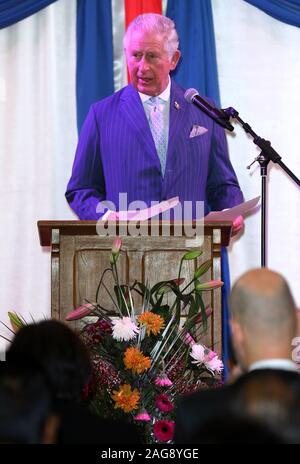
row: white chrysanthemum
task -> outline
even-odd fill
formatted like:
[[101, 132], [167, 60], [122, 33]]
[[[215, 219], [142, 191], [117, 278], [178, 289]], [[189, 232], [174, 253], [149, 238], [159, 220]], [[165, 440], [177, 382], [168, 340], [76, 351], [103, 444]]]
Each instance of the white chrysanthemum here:
[[215, 372], [220, 373], [223, 369], [223, 363], [218, 357], [217, 355], [210, 360], [205, 363], [206, 367], [213, 373]]
[[113, 333], [112, 335], [114, 339], [121, 341], [128, 341], [135, 337], [139, 332], [139, 328], [136, 325], [131, 319], [130, 317], [124, 317], [112, 321], [113, 327]]
[[192, 347], [190, 354], [191, 357], [195, 360], [191, 362], [194, 363], [198, 365], [203, 363], [205, 359], [205, 348], [203, 345], [199, 344], [194, 344]]
[[223, 370], [223, 365], [222, 361], [218, 358], [217, 353], [207, 348], [200, 344], [194, 344], [191, 349], [190, 356], [195, 359], [191, 362], [199, 366], [202, 364], [210, 371], [213, 373], [215, 372], [219, 373]]

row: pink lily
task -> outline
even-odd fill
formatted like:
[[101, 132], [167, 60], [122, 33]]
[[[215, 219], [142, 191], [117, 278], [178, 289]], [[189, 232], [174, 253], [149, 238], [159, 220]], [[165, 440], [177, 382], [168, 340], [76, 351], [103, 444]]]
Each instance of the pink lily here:
[[177, 279], [173, 279], [170, 281], [174, 283], [178, 286], [179, 286], [184, 283], [185, 279], [186, 278], [175, 278]]
[[119, 254], [122, 244], [122, 241], [120, 237], [117, 237], [114, 242], [112, 248], [112, 255], [114, 256]]
[[192, 336], [191, 336], [189, 332], [188, 332], [184, 334], [184, 340], [186, 344], [192, 347], [196, 342], [195, 341]]
[[89, 315], [92, 311], [94, 309], [94, 305], [88, 303], [78, 307], [67, 315], [65, 319], [67, 321], [73, 321], [78, 320]]
[[223, 282], [219, 280], [213, 280], [203, 283], [198, 283], [196, 286], [196, 290], [201, 291], [207, 291], [216, 289], [223, 286]]

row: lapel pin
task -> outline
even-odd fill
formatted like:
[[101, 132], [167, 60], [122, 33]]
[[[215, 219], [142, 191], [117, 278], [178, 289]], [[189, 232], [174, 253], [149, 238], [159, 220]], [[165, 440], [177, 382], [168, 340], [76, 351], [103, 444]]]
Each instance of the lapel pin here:
[[174, 104], [174, 105], [177, 110], [181, 109], [180, 108], [180, 106], [178, 102], [176, 100]]

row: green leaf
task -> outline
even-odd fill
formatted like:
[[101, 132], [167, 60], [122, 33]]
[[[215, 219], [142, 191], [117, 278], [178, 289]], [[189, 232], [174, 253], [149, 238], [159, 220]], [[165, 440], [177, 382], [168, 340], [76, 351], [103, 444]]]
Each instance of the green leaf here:
[[17, 313], [8, 311], [8, 316], [13, 327], [17, 329], [21, 328], [22, 327], [26, 324]]
[[198, 305], [197, 307], [195, 299], [191, 294], [190, 299], [190, 306], [187, 318], [188, 321], [195, 315], [198, 313]]
[[202, 297], [200, 293], [196, 293], [195, 295], [196, 303], [200, 306], [201, 310], [201, 314], [202, 318], [201, 323], [202, 324], [205, 331], [207, 330], [207, 319], [206, 310]]
[[164, 294], [163, 294], [159, 295], [159, 296], [156, 301], [152, 306], [154, 307], [152, 308], [156, 308], [160, 307], [163, 300]]
[[137, 282], [136, 284], [139, 288], [143, 295], [147, 294], [148, 290], [145, 284], [141, 282]]
[[151, 294], [153, 294], [157, 293], [158, 289], [159, 289], [164, 286], [166, 285], [167, 281], [160, 281], [151, 288]]
[[156, 291], [155, 296], [157, 297], [160, 295], [164, 295], [167, 293], [173, 292], [177, 298], [181, 299], [182, 300], [183, 299], [183, 295], [180, 289], [176, 283], [175, 284], [173, 280], [168, 281], [164, 281], [159, 283], [159, 285], [156, 285], [152, 288], [151, 293], [155, 287]]
[[156, 295], [164, 295], [162, 294], [168, 293], [172, 291], [172, 288], [168, 286], [163, 286], [161, 287], [157, 290]]
[[201, 250], [195, 251], [197, 250], [193, 250], [184, 254], [184, 255], [182, 259], [185, 260], [191, 260], [195, 259], [200, 256], [202, 255], [203, 251]]
[[170, 312], [170, 308], [169, 305], [156, 305], [152, 307], [151, 311], [156, 314], [160, 315], [164, 320], [168, 322], [171, 316]]
[[194, 274], [194, 278], [197, 279], [204, 274], [209, 270], [212, 264], [212, 262], [213, 261], [209, 260], [201, 264], [196, 270]]
[[115, 265], [118, 259], [120, 252], [118, 252], [114, 254], [110, 254], [109, 259], [109, 261], [112, 266]]
[[123, 316], [127, 317], [128, 315], [128, 311], [132, 310], [131, 309], [130, 300], [128, 296], [128, 286], [126, 285], [119, 285], [114, 286], [114, 291], [117, 298], [117, 304], [119, 309]]

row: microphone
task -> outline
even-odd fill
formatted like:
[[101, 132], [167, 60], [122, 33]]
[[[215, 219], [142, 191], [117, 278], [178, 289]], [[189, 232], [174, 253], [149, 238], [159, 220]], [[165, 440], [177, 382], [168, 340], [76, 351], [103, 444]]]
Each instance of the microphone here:
[[229, 121], [229, 117], [224, 110], [217, 108], [213, 106], [206, 100], [200, 96], [197, 90], [193, 88], [190, 88], [185, 91], [184, 98], [188, 103], [192, 103], [205, 113], [212, 119], [224, 128], [230, 131], [234, 131], [234, 127]]

